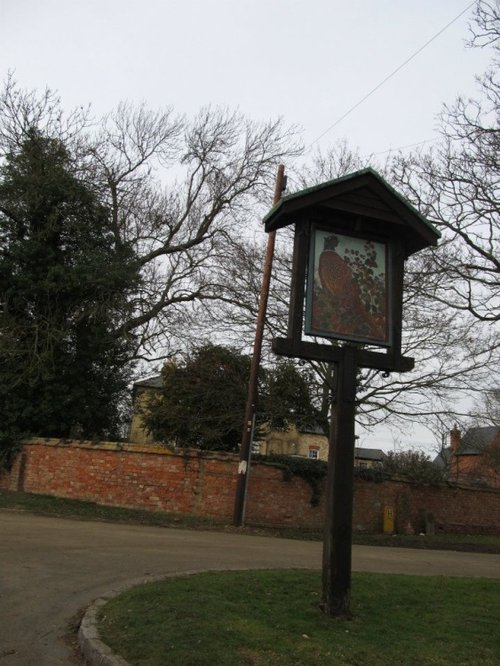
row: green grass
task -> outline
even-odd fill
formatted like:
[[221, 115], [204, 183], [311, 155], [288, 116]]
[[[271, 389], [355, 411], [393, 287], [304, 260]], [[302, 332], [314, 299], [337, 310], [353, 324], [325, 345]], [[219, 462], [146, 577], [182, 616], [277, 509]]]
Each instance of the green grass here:
[[441, 533], [433, 535], [403, 535], [399, 534], [395, 535], [373, 534], [368, 535], [354, 533], [353, 538], [354, 544], [390, 547], [406, 547], [426, 549], [455, 550], [474, 552], [495, 553], [500, 553], [500, 535], [487, 535], [447, 534]]
[[[0, 491], [0, 509], [23, 510], [36, 514], [86, 520], [93, 520], [163, 527], [175, 527], [193, 529], [207, 529], [307, 540], [322, 540], [323, 536], [320, 532], [309, 531], [296, 528], [235, 528], [227, 522], [203, 517], [123, 508], [102, 505], [92, 502], [19, 492]], [[444, 534], [420, 536], [416, 535], [400, 535], [366, 534], [354, 533], [352, 543], [362, 545], [460, 550], [473, 552], [500, 553], [500, 535], [466, 535]]]
[[208, 529], [221, 525], [220, 521], [196, 516], [183, 516], [175, 514], [117, 507], [103, 505], [92, 502], [56, 497], [49, 495], [42, 495], [20, 492], [0, 491], [0, 509], [24, 510], [40, 515], [89, 520], [93, 520], [166, 527], [194, 527], [204, 529]]
[[340, 620], [325, 616], [319, 609], [321, 578], [319, 572], [301, 571], [253, 571], [243, 572], [208, 573], [169, 579], [136, 587], [107, 603], [100, 612], [99, 629], [102, 640], [134, 665], [151, 666], [174, 664], [185, 666], [294, 666], [344, 665], [355, 666], [497, 666], [500, 662], [500, 582], [496, 580], [359, 574], [353, 575], [352, 620]]

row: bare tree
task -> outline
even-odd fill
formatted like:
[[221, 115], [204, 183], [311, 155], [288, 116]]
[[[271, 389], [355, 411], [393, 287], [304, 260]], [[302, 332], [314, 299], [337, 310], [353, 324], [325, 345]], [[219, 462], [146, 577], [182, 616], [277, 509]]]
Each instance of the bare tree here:
[[[114, 119], [114, 131], [107, 130], [97, 145], [107, 147], [117, 133], [118, 141], [114, 142], [114, 163], [105, 155], [102, 159], [102, 166], [120, 237], [132, 238], [143, 270], [143, 293], [138, 295], [136, 317], [124, 323], [124, 330], [142, 328], [142, 345], [149, 354], [166, 345], [167, 340], [178, 338], [191, 311], [190, 304], [214, 301], [222, 297], [227, 281], [227, 257], [234, 238], [245, 236], [249, 211], [258, 204], [261, 193], [271, 185], [277, 163], [296, 149], [293, 132], [283, 129], [281, 121], [259, 124], [248, 121], [238, 114], [207, 108], [191, 123], [169, 125], [167, 117], [147, 116], [141, 108], [135, 117], [124, 109]], [[165, 163], [174, 159], [183, 168], [178, 182], [163, 189], [151, 185], [151, 160], [153, 156]]]
[[291, 180], [293, 189], [299, 190], [319, 184], [357, 171], [369, 167], [376, 168], [381, 174], [386, 172], [385, 164], [380, 164], [371, 156], [362, 156], [357, 148], [349, 145], [347, 139], [343, 138], [338, 140], [330, 147], [324, 151], [318, 148], [314, 151], [310, 160], [292, 174]]
[[420, 211], [442, 231], [443, 237], [441, 244], [433, 253], [433, 274], [440, 278], [429, 282], [431, 298], [485, 322], [498, 322], [500, 318], [500, 259], [498, 253], [500, 242], [500, 161], [500, 82], [498, 78], [498, 69], [500, 49], [500, 3], [496, 0], [492, 2], [478, 2], [470, 45], [477, 47], [491, 47], [493, 51], [492, 67], [483, 76], [477, 77], [479, 91], [476, 99], [458, 97], [452, 105], [445, 105], [439, 119], [440, 140], [434, 148], [426, 152], [419, 152], [396, 159], [393, 166], [393, 177]]
[[92, 125], [89, 107], [80, 107], [66, 114], [62, 110], [60, 98], [55, 92], [47, 88], [41, 93], [21, 89], [15, 80], [13, 74], [9, 73], [0, 94], [0, 157], [17, 150], [32, 130], [43, 128], [43, 135], [58, 140], [64, 144], [71, 144], [74, 149], [78, 146], [85, 130]]
[[471, 38], [468, 45], [482, 47], [492, 45], [496, 50], [496, 54], [498, 57], [499, 45], [500, 4], [498, 0], [479, 0], [476, 5], [474, 12], [474, 21], [471, 27]]
[[114, 244], [128, 247], [136, 259], [141, 277], [139, 289], [129, 295], [129, 311], [116, 321], [116, 335], [134, 333], [138, 340], [136, 357], [148, 359], [167, 355], [184, 344], [198, 313], [199, 303], [213, 302], [224, 296], [228, 279], [227, 260], [234, 239], [245, 236], [263, 193], [271, 191], [277, 163], [299, 152], [298, 136], [294, 128], [285, 127], [281, 119], [260, 123], [249, 120], [237, 112], [207, 107], [191, 120], [176, 115], [173, 110], [151, 111], [143, 105], [136, 108], [123, 104], [101, 121], [92, 121], [88, 110], [80, 109], [69, 115], [64, 115], [58, 97], [48, 89], [41, 95], [20, 90], [10, 77], [0, 95], [0, 148], [4, 154], [20, 145], [30, 128], [36, 127], [43, 135], [60, 139], [69, 148], [81, 176], [99, 195], [101, 202], [110, 209]]
[[482, 426], [495, 426], [500, 427], [500, 389], [497, 383], [495, 387], [484, 391], [475, 402], [474, 407], [470, 414], [470, 424]]

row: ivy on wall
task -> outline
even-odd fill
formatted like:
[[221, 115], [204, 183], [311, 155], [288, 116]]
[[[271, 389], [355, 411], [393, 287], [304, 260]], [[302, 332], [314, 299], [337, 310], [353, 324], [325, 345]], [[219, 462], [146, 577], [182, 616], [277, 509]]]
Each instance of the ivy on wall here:
[[[311, 496], [310, 503], [312, 507], [319, 505], [324, 488], [328, 469], [328, 465], [326, 461], [276, 454], [268, 455], [254, 455], [253, 459], [258, 462], [280, 468], [283, 472], [283, 478], [288, 481], [295, 475], [307, 482], [311, 488]], [[354, 478], [379, 483], [392, 477], [383, 467], [364, 468], [355, 466], [353, 472]]]

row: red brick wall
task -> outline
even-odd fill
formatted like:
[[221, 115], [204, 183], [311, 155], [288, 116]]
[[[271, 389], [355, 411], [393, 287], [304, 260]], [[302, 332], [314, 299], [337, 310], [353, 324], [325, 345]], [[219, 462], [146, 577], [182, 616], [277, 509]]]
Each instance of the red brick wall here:
[[[154, 446], [110, 443], [66, 442], [55, 440], [34, 440], [26, 443], [11, 472], [0, 475], [0, 488], [93, 501], [103, 504], [204, 516], [230, 521], [232, 517], [238, 460], [234, 455], [191, 452], [179, 455]], [[436, 527], [446, 531], [500, 533], [500, 491], [443, 486], [429, 487], [394, 481], [378, 483], [356, 479], [355, 485], [353, 527], [357, 531], [381, 532], [384, 506], [393, 506], [398, 531], [424, 531], [426, 515], [431, 514]], [[318, 507], [312, 507], [310, 503], [312, 490], [305, 481], [297, 477], [287, 480], [280, 468], [258, 463], [252, 466], [246, 512], [247, 523], [256, 525], [287, 526], [315, 529], [322, 528], [324, 512], [324, 493]]]
[[353, 529], [359, 531], [382, 532], [384, 506], [391, 506], [394, 510], [397, 533], [405, 533], [411, 531], [418, 533], [425, 530], [426, 520], [432, 522], [437, 530], [456, 533], [489, 533], [500, 534], [500, 492], [495, 489], [478, 489], [456, 485], [426, 486], [399, 481], [387, 481], [379, 483], [355, 481]]

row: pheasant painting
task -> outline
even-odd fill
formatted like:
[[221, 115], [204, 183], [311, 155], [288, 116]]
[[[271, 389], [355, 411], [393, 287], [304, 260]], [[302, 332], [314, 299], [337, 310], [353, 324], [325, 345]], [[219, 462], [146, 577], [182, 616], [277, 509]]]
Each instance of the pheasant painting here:
[[350, 336], [374, 339], [385, 337], [385, 300], [383, 293], [386, 284], [381, 279], [376, 260], [377, 256], [373, 243], [366, 243], [362, 251], [351, 243], [350, 248], [344, 241], [342, 253], [338, 249], [339, 245], [346, 237], [322, 233], [323, 247], [317, 261], [314, 288], [312, 323], [314, 330], [334, 331], [343, 336]]

